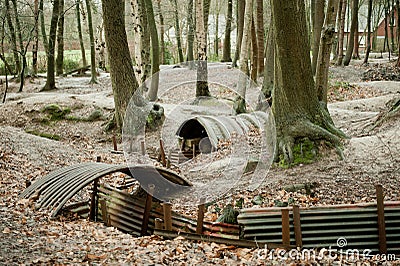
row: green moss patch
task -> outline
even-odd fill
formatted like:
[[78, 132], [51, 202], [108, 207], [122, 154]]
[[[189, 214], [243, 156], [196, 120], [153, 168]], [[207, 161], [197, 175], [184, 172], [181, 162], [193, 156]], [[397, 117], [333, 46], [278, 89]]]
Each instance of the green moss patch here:
[[293, 148], [293, 155], [294, 159], [293, 163], [290, 164], [285, 160], [283, 155], [281, 155], [279, 162], [279, 167], [284, 168], [289, 168], [289, 167], [298, 165], [303, 164], [308, 164], [312, 163], [316, 160], [317, 156], [317, 149], [314, 142], [308, 139], [308, 138], [297, 140]]
[[59, 135], [53, 134], [42, 132], [40, 132], [36, 130], [25, 130], [26, 133], [41, 137], [50, 139], [58, 141], [62, 138]]

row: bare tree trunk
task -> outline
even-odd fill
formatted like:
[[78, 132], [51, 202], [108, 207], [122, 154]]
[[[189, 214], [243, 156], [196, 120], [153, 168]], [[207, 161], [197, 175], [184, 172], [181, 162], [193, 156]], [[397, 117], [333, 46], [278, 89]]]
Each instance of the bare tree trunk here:
[[338, 10], [337, 0], [329, 0], [328, 3], [326, 16], [324, 25], [320, 41], [320, 47], [318, 56], [316, 72], [315, 77], [315, 86], [318, 98], [318, 100], [327, 103], [327, 98], [328, 80], [330, 57], [335, 31], [335, 27], [337, 14]]
[[56, 89], [55, 82], [55, 49], [56, 35], [59, 13], [59, 7], [60, 5], [59, 0], [54, 0], [53, 3], [53, 7], [51, 21], [49, 37], [48, 43], [49, 45], [48, 49], [49, 48], [47, 56], [47, 78], [45, 86], [42, 89], [42, 91], [46, 91]]
[[91, 5], [90, 0], [85, 0], [86, 4], [87, 15], [88, 19], [89, 37], [90, 42], [91, 58], [91, 78], [90, 83], [92, 84], [97, 83], [97, 77], [96, 64], [95, 44], [93, 28], [92, 18]]
[[231, 34], [232, 14], [232, 8], [233, 6], [232, 1], [234, 0], [228, 0], [228, 7], [226, 20], [225, 35], [223, 47], [223, 57], [221, 61], [224, 62], [230, 62], [232, 61], [231, 54]]
[[397, 36], [398, 54], [398, 58], [395, 66], [400, 68], [400, 1], [398, 0], [396, 0], [397, 14]]
[[173, 5], [174, 11], [175, 29], [175, 33], [177, 41], [178, 51], [179, 63], [184, 62], [183, 49], [182, 50], [181, 33], [179, 21], [178, 7], [177, 0], [171, 0], [171, 4]]
[[146, 13], [147, 15], [149, 26], [151, 38], [152, 56], [152, 73], [151, 86], [148, 95], [149, 101], [156, 101], [158, 92], [159, 80], [159, 70], [160, 72], [159, 64], [160, 66], [159, 57], [159, 45], [158, 34], [156, 25], [154, 17], [153, 5], [151, 0], [145, 0]]
[[76, 0], [76, 13], [77, 25], [78, 35], [80, 46], [82, 61], [84, 67], [87, 65], [86, 56], [83, 39], [82, 32], [81, 20], [80, 15], [80, 0]]
[[392, 0], [392, 4], [390, 4], [390, 0], [388, 0], [388, 5], [391, 6], [391, 9], [389, 10], [390, 14], [390, 24], [389, 22], [390, 27], [390, 31], [391, 47], [390, 49], [392, 53], [395, 51], [395, 37], [394, 33], [395, 19], [395, 2], [396, 1]]
[[390, 5], [388, 4], [388, 0], [384, 0], [384, 28], [385, 36], [384, 43], [383, 52], [387, 52], [386, 51], [387, 48], [389, 52], [389, 61], [390, 59], [390, 53], [389, 40], [388, 27], [389, 25], [388, 20], [390, 9]]
[[342, 3], [340, 13], [338, 36], [338, 55], [336, 63], [338, 66], [342, 65], [344, 54], [344, 43], [345, 25], [345, 21], [347, 4], [347, 0], [341, 0]]
[[247, 77], [245, 77], [250, 75], [248, 62], [249, 60], [249, 50], [251, 42], [251, 34], [253, 11], [254, 0], [247, 0], [246, 2], [245, 11], [243, 33], [243, 37], [241, 46], [240, 59], [240, 70], [246, 75], [242, 75], [240, 78], [237, 91], [238, 95], [235, 100], [234, 107], [234, 111], [236, 114], [245, 113], [246, 109], [245, 97], [248, 84], [247, 83]]
[[266, 58], [264, 72], [264, 78], [262, 87], [262, 91], [266, 99], [267, 99], [271, 102], [270, 100], [272, 96], [272, 93], [274, 85], [274, 78], [275, 56], [275, 50], [274, 27], [272, 26], [273, 21], [272, 14], [271, 16], [269, 26], [270, 24], [270, 26], [267, 37], [266, 54]]
[[217, 58], [218, 58], [219, 54], [219, 35], [218, 37], [219, 31], [219, 18], [220, 10], [219, 3], [220, 2], [216, 1], [216, 9], [214, 14], [215, 20], [215, 31], [214, 48], [214, 52]]
[[[131, 98], [134, 94], [138, 87], [138, 83], [135, 76], [129, 50], [125, 28], [125, 19], [124, 0], [111, 1], [107, 0], [102, 0], [102, 7], [106, 45], [109, 59], [111, 79], [115, 105], [115, 119], [116, 125], [120, 131], [121, 130], [128, 105]], [[138, 101], [141, 99], [133, 99]]]
[[57, 37], [57, 48], [56, 69], [56, 75], [59, 76], [63, 74], [63, 70], [64, 52], [64, 0], [60, 0], [60, 4], [58, 24]]
[[257, 82], [258, 66], [258, 43], [256, 30], [254, 20], [254, 16], [252, 17], [251, 28], [251, 67], [251, 71], [250, 75], [251, 79], [255, 82]]
[[294, 160], [293, 148], [294, 144], [301, 142], [305, 137], [313, 141], [327, 140], [335, 146], [340, 148], [340, 139], [346, 136], [342, 132], [335, 127], [329, 114], [318, 102], [317, 93], [314, 87], [314, 83], [311, 66], [311, 62], [309, 54], [310, 49], [307, 31], [304, 4], [304, 0], [289, 0], [285, 1], [277, 0], [272, 0], [272, 4], [275, 30], [277, 54], [275, 72], [275, 86], [272, 109], [276, 123], [277, 142], [276, 157], [278, 159], [280, 154], [284, 157], [284, 161], [290, 165]]
[[39, 12], [41, 28], [42, 41], [46, 54], [46, 56], [48, 56], [49, 50], [49, 43], [47, 37], [45, 24], [44, 15], [44, 9], [43, 4], [44, 0], [39, 0]]
[[[164, 24], [164, 17], [162, 13], [161, 4], [161, 0], [157, 0], [157, 4], [159, 17], [160, 23], [160, 63], [162, 64], [166, 64], [165, 55], [165, 44], [164, 37], [165, 33]], [[192, 7], [193, 5], [193, 0], [191, 0], [192, 2]]]
[[34, 5], [34, 20], [35, 18], [34, 27], [34, 32], [32, 50], [32, 67], [33, 75], [36, 76], [38, 71], [38, 67], [37, 63], [38, 59], [38, 49], [39, 31], [38, 27], [39, 15], [39, 1], [37, 0], [35, 0]]
[[358, 31], [357, 25], [358, 17], [358, 12], [359, 0], [353, 0], [352, 3], [351, 10], [352, 8], [352, 14], [351, 23], [350, 34], [348, 37], [348, 41], [347, 45], [346, 54], [343, 62], [344, 66], [348, 66], [351, 60], [354, 48], [354, 46], [355, 38], [354, 38], [356, 31]]
[[19, 73], [21, 68], [21, 64], [18, 52], [17, 42], [16, 31], [15, 31], [11, 16], [11, 12], [9, 4], [9, 0], [5, 0], [6, 12], [6, 16], [7, 24], [9, 29], [11, 40], [11, 48], [13, 53], [15, 64], [15, 74]]
[[257, 54], [258, 60], [257, 66], [258, 70], [258, 75], [262, 77], [264, 70], [264, 32], [265, 34], [264, 25], [264, 13], [263, 0], [256, 0], [256, 14], [257, 12], [256, 20], [257, 36], [258, 56]]
[[372, 9], [372, 4], [373, 0], [368, 0], [368, 7], [367, 24], [367, 31], [366, 48], [366, 53], [363, 64], [368, 64], [369, 54], [371, 50], [371, 31], [372, 33], [371, 27]]
[[241, 48], [241, 45], [243, 37], [244, 18], [245, 6], [245, 1], [247, 0], [237, 0], [237, 34], [236, 45], [235, 54], [233, 59], [232, 66], [235, 67], [237, 66], [237, 61], [239, 60]]
[[315, 74], [316, 70], [317, 61], [319, 52], [319, 48], [321, 36], [321, 33], [324, 22], [325, 16], [325, 0], [315, 0], [315, 14], [313, 28], [313, 35], [312, 56], [312, 66], [313, 74]]
[[205, 29], [204, 20], [205, 22], [204, 15], [204, 0], [195, 0], [196, 20], [196, 32], [198, 52], [197, 80], [196, 85], [196, 97], [200, 97], [205, 96], [207, 97], [211, 95], [208, 88], [208, 80], [207, 57], [207, 37]]
[[195, 35], [194, 31], [193, 12], [193, 0], [188, 0], [187, 12], [188, 16], [187, 15], [188, 27], [188, 33], [187, 40], [188, 44], [187, 53], [187, 60], [185, 60], [189, 62], [189, 68], [191, 69], [193, 68], [194, 54], [194, 35]]
[[357, 17], [356, 24], [356, 28], [355, 26], [356, 30], [354, 36], [354, 45], [353, 58], [356, 59], [360, 59], [359, 48], [360, 50], [359, 45], [359, 24], [358, 19]]

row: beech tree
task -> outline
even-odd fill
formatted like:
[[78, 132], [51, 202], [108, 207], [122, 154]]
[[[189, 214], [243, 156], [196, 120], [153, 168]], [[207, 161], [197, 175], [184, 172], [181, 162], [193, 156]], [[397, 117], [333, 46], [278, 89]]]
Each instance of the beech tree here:
[[80, 0], [76, 0], [76, 12], [77, 26], [79, 42], [80, 46], [82, 61], [83, 67], [86, 67], [87, 65], [85, 48], [84, 47], [83, 37], [82, 32], [81, 19], [80, 15], [81, 9]]
[[237, 30], [236, 47], [234, 57], [232, 62], [232, 66], [235, 67], [237, 66], [237, 60], [238, 62], [240, 56], [241, 46], [243, 35], [244, 18], [245, 6], [245, 0], [237, 0], [237, 9], [236, 7], [237, 15]]
[[312, 48], [312, 70], [315, 75], [317, 62], [319, 52], [321, 33], [324, 22], [325, 16], [325, 0], [317, 0], [316, 2], [315, 0], [313, 23], [313, 34], [312, 39], [313, 43]]
[[352, 13], [351, 23], [350, 34], [348, 38], [348, 40], [346, 52], [343, 63], [346, 66], [348, 66], [351, 60], [353, 54], [355, 41], [358, 42], [358, 40], [355, 40], [355, 32], [358, 31], [357, 24], [358, 18], [359, 0], [353, 0], [352, 3], [351, 7]]
[[95, 51], [95, 44], [92, 19], [91, 5], [90, 0], [85, 0], [87, 13], [88, 22], [89, 34], [90, 47], [91, 63], [91, 77], [90, 84], [97, 83], [97, 76], [96, 65], [95, 56], [96, 58]]
[[339, 16], [338, 23], [338, 54], [336, 64], [336, 65], [341, 66], [343, 62], [344, 52], [344, 45], [345, 25], [345, 21], [347, 5], [347, 0], [340, 0], [339, 4], [338, 15]]
[[59, 14], [58, 24], [57, 35], [57, 55], [55, 65], [56, 63], [56, 75], [59, 76], [63, 74], [63, 70], [64, 66], [63, 64], [64, 58], [64, 11], [64, 0], [58, 0], [60, 1]]
[[294, 144], [300, 142], [305, 138], [315, 141], [325, 140], [331, 143], [340, 150], [341, 140], [346, 135], [335, 127], [327, 110], [319, 103], [312, 73], [311, 62], [309, 53], [310, 49], [307, 30], [304, 0], [289, 0], [285, 1], [277, 0], [272, 0], [273, 22], [276, 46], [275, 73], [274, 88], [272, 108], [275, 118], [276, 123], [277, 141], [276, 158], [282, 155], [287, 163], [294, 162], [293, 149]]
[[231, 54], [231, 34], [232, 14], [232, 5], [233, 7], [232, 1], [234, 0], [228, 0], [227, 14], [226, 19], [225, 34], [223, 46], [223, 56], [221, 61], [224, 62], [228, 62], [232, 61]]
[[204, 15], [205, 17], [204, 7], [205, 9], [205, 3], [208, 0], [195, 0], [196, 20], [196, 30], [198, 61], [197, 71], [196, 92], [196, 97], [207, 96], [211, 95], [209, 91], [208, 84], [207, 79], [208, 81], [207, 57], [207, 38], [205, 26], [204, 24], [205, 20]]
[[131, 98], [138, 87], [138, 83], [134, 74], [132, 62], [129, 50], [126, 31], [125, 27], [124, 4], [125, 1], [121, 0], [110, 1], [108, 0], [102, 0], [102, 11], [104, 24], [106, 47], [107, 47], [110, 67], [110, 71], [115, 107], [115, 112], [114, 116], [115, 124], [120, 131], [121, 131], [126, 110], [127, 107]]

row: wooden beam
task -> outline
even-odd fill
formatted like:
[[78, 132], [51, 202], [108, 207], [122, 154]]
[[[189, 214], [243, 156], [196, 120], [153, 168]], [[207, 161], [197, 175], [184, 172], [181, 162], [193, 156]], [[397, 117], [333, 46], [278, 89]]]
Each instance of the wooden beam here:
[[165, 230], [171, 231], [172, 229], [172, 220], [171, 209], [172, 205], [169, 203], [165, 202], [164, 204], [163, 202], [163, 208], [164, 220], [164, 224]]
[[[205, 204], [203, 203], [198, 206], [198, 215], [197, 222], [196, 233], [198, 234], [202, 234], [203, 232], [204, 217], [205, 211]], [[204, 202], [203, 200], [202, 202]]]
[[153, 198], [151, 194], [147, 193], [146, 194], [146, 198], [144, 211], [143, 216], [143, 218], [141, 230], [141, 236], [143, 236], [147, 234], [149, 220], [150, 216], [150, 212], [152, 207], [152, 200]]
[[290, 233], [289, 214], [289, 209], [285, 208], [286, 209], [281, 209], [282, 217], [282, 244], [286, 246], [289, 246], [290, 244]]
[[300, 210], [298, 205], [294, 205], [296, 206], [293, 206], [293, 217], [294, 229], [296, 245], [298, 247], [302, 247], [302, 234], [300, 216]]
[[386, 232], [385, 226], [384, 205], [384, 201], [383, 190], [382, 185], [376, 185], [377, 208], [378, 220], [379, 243], [379, 250], [381, 254], [387, 254]]

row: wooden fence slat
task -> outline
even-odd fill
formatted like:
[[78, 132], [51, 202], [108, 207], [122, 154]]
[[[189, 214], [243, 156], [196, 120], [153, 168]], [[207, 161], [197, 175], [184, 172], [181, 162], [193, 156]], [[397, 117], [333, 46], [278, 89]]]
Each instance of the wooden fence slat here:
[[295, 205], [294, 207], [293, 205], [293, 217], [294, 229], [296, 245], [298, 247], [302, 247], [302, 234], [300, 216], [300, 211], [299, 206]]
[[282, 244], [285, 245], [289, 246], [290, 244], [290, 231], [289, 214], [289, 210], [287, 209], [283, 209], [281, 210], [282, 216]]
[[196, 233], [198, 234], [202, 234], [203, 232], [204, 215], [205, 211], [205, 207], [204, 203], [198, 206], [198, 215], [197, 222]]
[[167, 202], [163, 203], [163, 207], [164, 221], [165, 230], [170, 231], [172, 230], [172, 220], [171, 209], [172, 205], [169, 203], [165, 203]]
[[150, 193], [146, 193], [146, 198], [145, 207], [143, 215], [143, 218], [141, 230], [141, 236], [143, 236], [147, 234], [148, 225], [150, 216], [150, 212], [152, 207], [152, 200], [153, 198], [151, 194]]
[[376, 185], [377, 208], [378, 220], [379, 243], [379, 250], [381, 254], [386, 254], [387, 252], [386, 233], [385, 222], [384, 205], [384, 201], [383, 190], [382, 185]]

